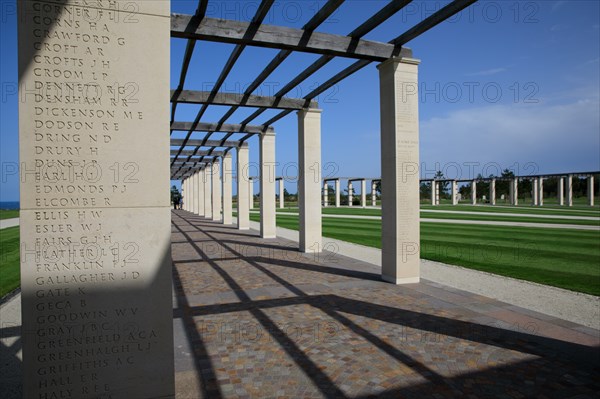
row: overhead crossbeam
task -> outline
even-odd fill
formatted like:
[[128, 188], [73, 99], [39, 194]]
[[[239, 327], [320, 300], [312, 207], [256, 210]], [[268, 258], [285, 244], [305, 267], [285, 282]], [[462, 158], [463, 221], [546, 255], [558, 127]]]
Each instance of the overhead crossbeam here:
[[[359, 39], [377, 27], [403, 8], [413, 0], [393, 0], [366, 21], [347, 35], [355, 40]], [[323, 55], [293, 79], [274, 95], [277, 96], [283, 96], [334, 59], [335, 57], [328, 55]], [[268, 109], [260, 108], [244, 120], [241, 124], [248, 124], [262, 113]], [[283, 111], [264, 124], [271, 124], [289, 114], [287, 111]], [[346, 71], [348, 77], [353, 72], [352, 68]], [[247, 140], [252, 135], [246, 135], [241, 141]], [[364, 61], [358, 61], [362, 64], [366, 65], [370, 62]]]
[[367, 40], [356, 40], [351, 37], [319, 32], [311, 32], [307, 33], [302, 29], [262, 24], [250, 38], [246, 33], [251, 27], [251, 23], [239, 21], [210, 18], [199, 20], [190, 15], [178, 14], [171, 14], [171, 37], [191, 39], [253, 46], [337, 56], [374, 61], [383, 61], [393, 56], [395, 47], [391, 44]]
[[[213, 151], [213, 152], [209, 154], [209, 152], [207, 151], [199, 151], [195, 152], [192, 150], [184, 150], [179, 154], [182, 156], [206, 156], [210, 155], [214, 156], [222, 156], [224, 155], [224, 151]], [[178, 154], [178, 150], [171, 150], [171, 157], [179, 155]]]
[[232, 93], [218, 93], [212, 97], [211, 92], [185, 90], [181, 91], [177, 98], [173, 97], [176, 91], [171, 91], [172, 101], [177, 101], [178, 103], [197, 104], [220, 105], [237, 105], [247, 107], [262, 107], [278, 109], [293, 110], [298, 110], [309, 107], [314, 108], [318, 107], [318, 102], [304, 99], [286, 98], [280, 98], [268, 96], [260, 96], [256, 95], [244, 96], [240, 94]]
[[[208, 107], [213, 102], [226, 78], [232, 69], [235, 63], [242, 53], [245, 47], [245, 44], [238, 44], [234, 49], [221, 72], [221, 73], [208, 97], [209, 101], [203, 104], [194, 120], [194, 125], [200, 122], [201, 119]], [[245, 39], [253, 37], [256, 31], [266, 16], [274, 1], [275, 0], [262, 0], [253, 18], [244, 34]], [[196, 152], [200, 146], [206, 146], [206, 142], [210, 137], [212, 133], [210, 130], [199, 147], [195, 148]], [[188, 141], [194, 129], [194, 126], [188, 131], [185, 140]], [[193, 18], [193, 23], [195, 24], [200, 21], [198, 18]]]
[[187, 140], [181, 139], [173, 139], [173, 137], [170, 141], [170, 145], [174, 147], [184, 147], [186, 146], [195, 147], [203, 145], [209, 147], [230, 147], [237, 148], [242, 146], [243, 144], [237, 141], [227, 141], [221, 145], [221, 140], [207, 140], [204, 145], [202, 142], [204, 140], [196, 139], [191, 139]]
[[[274, 71], [278, 67], [292, 54], [292, 50], [281, 50], [263, 70], [259, 75], [248, 87], [244, 92], [245, 97], [251, 95]], [[306, 34], [309, 34], [320, 25], [327, 20], [327, 18], [337, 10], [344, 0], [328, 0], [327, 2], [302, 28]], [[238, 106], [233, 106], [226, 112], [220, 120], [220, 123], [225, 123], [230, 116], [240, 107]], [[227, 140], [231, 134], [227, 134], [222, 140]], [[242, 126], [248, 123], [246, 122], [242, 122]]]
[[247, 133], [256, 134], [274, 132], [273, 126], [255, 125], [228, 124], [212, 123], [205, 123], [201, 122], [194, 125], [193, 122], [171, 122], [171, 130], [176, 131], [188, 131], [193, 129], [193, 131], [223, 133]]
[[[387, 43], [391, 45], [395, 48], [394, 57], [408, 58], [412, 58], [412, 50], [401, 46], [413, 39], [445, 20], [451, 17], [478, 0], [455, 0], [450, 3], [415, 26], [396, 38]], [[366, 59], [360, 59], [331, 78], [316, 88], [303, 98], [309, 100], [314, 98], [349, 76], [357, 72], [371, 63], [373, 61]], [[282, 112], [269, 120], [268, 123], [270, 124], [290, 113], [286, 111]], [[248, 137], [243, 137], [240, 141], [245, 141]]]

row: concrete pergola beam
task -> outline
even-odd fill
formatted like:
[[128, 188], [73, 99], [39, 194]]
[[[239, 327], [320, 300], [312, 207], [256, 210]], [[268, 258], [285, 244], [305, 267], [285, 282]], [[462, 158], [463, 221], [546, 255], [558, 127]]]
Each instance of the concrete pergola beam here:
[[308, 107], [315, 108], [319, 106], [316, 101], [292, 98], [251, 95], [247, 95], [235, 93], [227, 93], [221, 92], [214, 94], [207, 91], [199, 91], [185, 90], [179, 91], [171, 90], [171, 96], [173, 102], [189, 104], [197, 104], [220, 105], [266, 108], [289, 110], [299, 110]]

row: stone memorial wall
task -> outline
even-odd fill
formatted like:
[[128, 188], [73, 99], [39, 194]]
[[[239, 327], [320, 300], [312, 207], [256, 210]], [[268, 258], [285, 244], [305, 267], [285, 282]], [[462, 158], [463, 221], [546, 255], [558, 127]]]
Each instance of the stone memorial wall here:
[[21, 201], [21, 276], [22, 282], [24, 398], [132, 398], [171, 397], [174, 391], [173, 368], [169, 184], [169, 85], [170, 5], [168, 1], [19, 1], [19, 45]]

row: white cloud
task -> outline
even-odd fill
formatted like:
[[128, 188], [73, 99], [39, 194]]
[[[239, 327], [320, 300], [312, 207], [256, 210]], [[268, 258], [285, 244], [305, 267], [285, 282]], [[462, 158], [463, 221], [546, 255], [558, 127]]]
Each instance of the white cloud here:
[[490, 69], [467, 74], [467, 76], [489, 76], [497, 74], [506, 71], [506, 68], [492, 68], [494, 69]]
[[494, 105], [477, 108], [456, 110], [444, 117], [437, 117], [421, 122], [421, 159], [430, 166], [438, 162], [442, 165], [454, 162], [461, 164], [465, 162], [477, 162], [482, 165], [493, 161], [507, 168], [516, 163], [522, 166], [529, 162], [533, 162], [538, 165], [540, 173], [600, 169], [600, 103], [596, 99], [576, 101], [563, 105], [532, 104]]

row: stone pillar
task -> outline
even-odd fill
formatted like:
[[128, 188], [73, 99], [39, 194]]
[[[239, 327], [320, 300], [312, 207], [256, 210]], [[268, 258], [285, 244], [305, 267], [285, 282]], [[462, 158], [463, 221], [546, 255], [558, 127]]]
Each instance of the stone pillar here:
[[220, 163], [218, 158], [215, 158], [212, 167], [211, 185], [212, 187], [212, 203], [213, 207], [212, 212], [212, 221], [221, 221], [222, 190], [221, 171]]
[[558, 205], [560, 206], [564, 206], [564, 177], [560, 177], [558, 178], [557, 187], [557, 195]]
[[353, 205], [353, 187], [352, 182], [349, 181], [348, 184], [348, 206], [352, 207]]
[[197, 215], [199, 215], [200, 211], [199, 210], [199, 190], [198, 188], [200, 184], [200, 175], [198, 171], [195, 171], [192, 177], [192, 183], [193, 189], [192, 187], [193, 204], [194, 208], [193, 213]]
[[335, 181], [335, 206], [339, 208], [341, 204], [341, 198], [340, 200], [341, 195], [340, 190], [340, 181], [341, 180], [337, 179]]
[[275, 133], [265, 132], [260, 135], [260, 148], [259, 152], [260, 162], [260, 209], [261, 215], [260, 230], [262, 238], [276, 238], [276, 221], [275, 196]]
[[420, 278], [420, 247], [419, 158], [418, 78], [417, 78], [419, 61], [411, 58], [392, 58], [378, 65], [380, 81], [381, 149], [382, 193], [381, 197], [382, 209], [382, 279], [397, 284], [418, 282]]
[[544, 199], [543, 188], [544, 178], [542, 177], [541, 176], [538, 180], [538, 204], [539, 206], [543, 206], [543, 197]]
[[[20, 249], [22, 332], [21, 336], [23, 389], [23, 398], [66, 398], [119, 397], [123, 398], [174, 397], [174, 370], [170, 225], [171, 212], [169, 188], [169, 98], [170, 2], [130, 1], [125, 9], [117, 10], [124, 2], [85, 2], [66, 0], [62, 1], [17, 1], [19, 80], [19, 149], [21, 173]], [[68, 191], [70, 185], [83, 188], [84, 193]], [[59, 130], [57, 122], [68, 124], [70, 130]], [[45, 60], [60, 59], [61, 63], [45, 64]], [[49, 194], [39, 189], [45, 186], [53, 187]], [[71, 140], [53, 140], [63, 134]], [[80, 142], [73, 143], [75, 134], [80, 135]]]
[[371, 194], [372, 206], [374, 207], [377, 205], [376, 202], [377, 199], [376, 194], [377, 189], [376, 182], [374, 179], [371, 183]]
[[361, 207], [365, 208], [366, 206], [366, 180], [362, 179], [364, 180], [361, 180]]
[[513, 178], [510, 183], [510, 191], [511, 203], [514, 207], [518, 205], [518, 178]]
[[203, 170], [204, 194], [204, 217], [208, 219], [212, 219], [213, 212], [212, 199], [212, 189], [211, 185], [212, 181], [211, 176], [212, 178], [212, 165], [207, 163]]
[[233, 174], [231, 153], [229, 152], [222, 157], [222, 192], [223, 204], [222, 208], [223, 212], [222, 221], [223, 224], [228, 225], [232, 224], [232, 174]]
[[590, 175], [587, 180], [588, 188], [587, 186], [588, 192], [587, 191], [588, 196], [588, 205], [590, 206], [594, 206], [594, 176]]
[[279, 208], [281, 209], [285, 208], [284, 195], [284, 181], [283, 177], [278, 179], [279, 183]]
[[455, 181], [457, 180], [452, 180], [452, 186], [450, 192], [451, 190], [452, 200], [452, 205], [457, 205], [458, 203], [458, 183]]
[[437, 182], [434, 180], [432, 180], [430, 185], [430, 189], [431, 205], [435, 206], [436, 204], [436, 200]]
[[321, 213], [321, 171], [320, 167], [315, 168], [314, 165], [321, 165], [321, 110], [315, 109], [303, 109], [298, 112], [298, 148], [299, 174], [298, 178], [299, 224], [299, 252], [321, 252], [322, 240]]
[[198, 210], [197, 214], [200, 216], [204, 216], [205, 212], [205, 197], [204, 190], [203, 171], [200, 169], [196, 172], [197, 176], [197, 184], [194, 195], [197, 197], [198, 203]]
[[328, 185], [327, 181], [324, 181], [323, 184], [323, 207], [327, 207], [328, 205]]
[[571, 207], [573, 206], [573, 190], [572, 179], [573, 175], [569, 174], [566, 179], [566, 206]]
[[496, 205], [496, 179], [491, 179], [489, 187], [490, 205]]
[[182, 198], [183, 204], [182, 209], [186, 211], [187, 211], [187, 207], [189, 205], [187, 204], [188, 200], [188, 190], [187, 186], [188, 182], [188, 179], [187, 178], [182, 180]]
[[249, 230], [249, 201], [248, 197], [249, 193], [249, 171], [248, 167], [249, 155], [249, 150], [247, 144], [237, 148], [236, 174], [237, 178], [237, 224], [239, 230]]
[[248, 180], [248, 202], [249, 208], [250, 210], [254, 208], [254, 179], [250, 177]]
[[471, 186], [471, 201], [472, 205], [476, 205], [477, 201], [477, 197], [476, 182], [477, 181], [473, 180]]
[[532, 183], [532, 190], [531, 194], [532, 198], [532, 205], [537, 206], [538, 204], [538, 178], [533, 178]]

